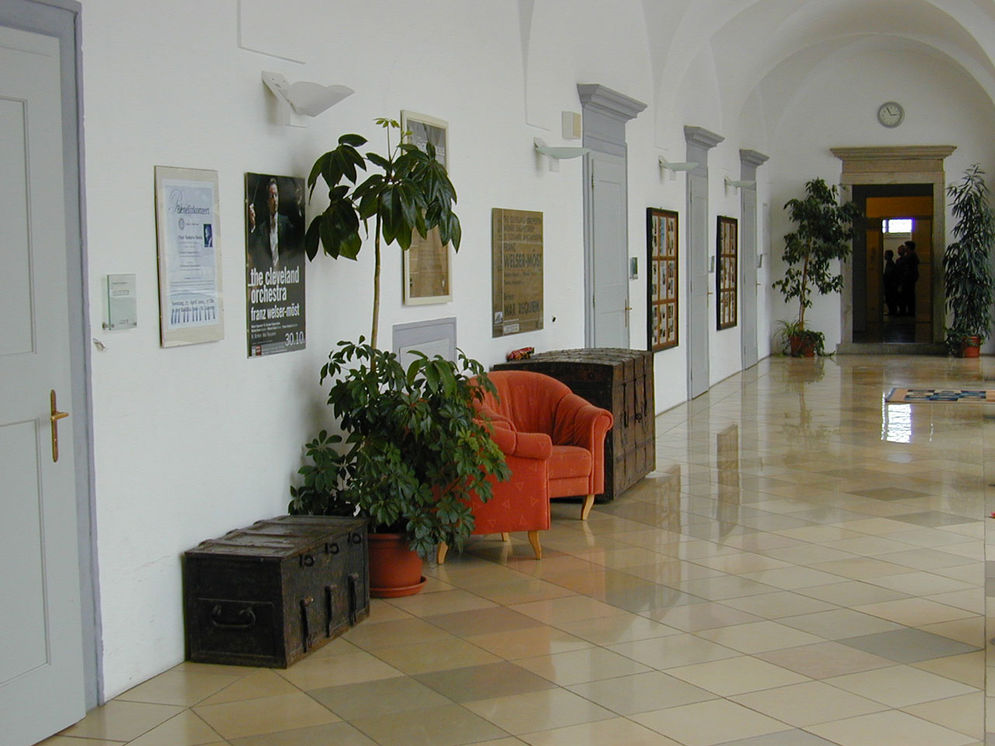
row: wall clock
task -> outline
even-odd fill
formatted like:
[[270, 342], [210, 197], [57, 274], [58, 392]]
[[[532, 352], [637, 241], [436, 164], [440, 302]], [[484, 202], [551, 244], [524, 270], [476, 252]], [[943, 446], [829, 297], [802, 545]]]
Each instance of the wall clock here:
[[899, 126], [903, 122], [905, 113], [903, 107], [898, 103], [894, 101], [889, 101], [880, 105], [877, 112], [877, 118], [881, 125], [890, 128], [894, 128]]

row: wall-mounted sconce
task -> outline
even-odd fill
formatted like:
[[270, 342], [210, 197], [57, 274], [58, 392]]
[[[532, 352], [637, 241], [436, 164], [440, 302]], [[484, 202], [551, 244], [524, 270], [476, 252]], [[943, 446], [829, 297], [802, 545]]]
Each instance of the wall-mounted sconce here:
[[676, 174], [680, 172], [689, 172], [697, 168], [699, 164], [695, 162], [669, 162], [662, 156], [658, 156], [658, 163], [661, 169], [670, 172], [672, 180], [676, 178]]
[[727, 191], [731, 188], [739, 189], [752, 187], [756, 186], [756, 182], [751, 180], [734, 180], [727, 177], [724, 180], [725, 188]]
[[301, 81], [290, 84], [282, 74], [264, 71], [261, 79], [276, 99], [278, 107], [277, 112], [278, 123], [286, 125], [306, 126], [306, 117], [315, 117], [355, 92], [352, 88], [341, 85], [330, 85], [326, 86], [315, 83]]
[[572, 146], [566, 147], [549, 146], [540, 137], [534, 137], [534, 148], [537, 155], [542, 155], [551, 159], [549, 166], [551, 171], [558, 170], [558, 160], [578, 158], [592, 151], [588, 148]]

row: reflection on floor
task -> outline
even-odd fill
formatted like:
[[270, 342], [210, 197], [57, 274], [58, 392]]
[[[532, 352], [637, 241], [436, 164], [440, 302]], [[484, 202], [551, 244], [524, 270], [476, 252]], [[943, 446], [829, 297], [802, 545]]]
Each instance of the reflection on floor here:
[[575, 505], [556, 505], [554, 527], [544, 538], [545, 558], [536, 563], [523, 536], [504, 546], [496, 537], [475, 540], [467, 553], [431, 571], [427, 592], [407, 599], [375, 602], [370, 619], [287, 671], [183, 664], [124, 693], [46, 744], [60, 746], [235, 744], [239, 746], [517, 744], [565, 745], [602, 744], [934, 746], [985, 742], [985, 552], [987, 463], [990, 405], [936, 402], [886, 406], [882, 397], [895, 386], [975, 386], [992, 363], [941, 358], [856, 356], [822, 360], [770, 359], [657, 418], [657, 472], [580, 523]]
[[[879, 325], [873, 329], [863, 332], [853, 331], [853, 343], [916, 343], [916, 326], [915, 319], [911, 316], [893, 316], [885, 314]], [[922, 341], [929, 338], [928, 329], [923, 328], [926, 335]]]

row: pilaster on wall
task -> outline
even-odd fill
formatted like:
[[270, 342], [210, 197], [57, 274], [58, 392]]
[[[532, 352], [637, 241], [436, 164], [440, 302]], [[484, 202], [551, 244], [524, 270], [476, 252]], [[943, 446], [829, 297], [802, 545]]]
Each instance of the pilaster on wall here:
[[[945, 183], [944, 159], [956, 150], [956, 146], [898, 146], [894, 147], [845, 147], [831, 148], [831, 153], [842, 161], [841, 184], [848, 192], [855, 185], [920, 184], [931, 184], [933, 195], [933, 217], [932, 240], [935, 249], [932, 253], [933, 299], [932, 337], [934, 343], [941, 343], [944, 338], [945, 307], [942, 286], [942, 248], [945, 244]], [[848, 261], [843, 265], [844, 283], [841, 308], [842, 343], [852, 342], [852, 319], [853, 299], [852, 264]]]

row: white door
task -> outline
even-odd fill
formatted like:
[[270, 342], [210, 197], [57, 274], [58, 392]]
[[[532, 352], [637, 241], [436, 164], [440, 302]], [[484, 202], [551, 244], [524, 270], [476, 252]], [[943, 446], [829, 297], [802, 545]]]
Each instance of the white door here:
[[591, 156], [592, 182], [592, 244], [593, 256], [592, 267], [593, 293], [589, 307], [593, 319], [591, 347], [629, 348], [628, 309], [626, 175], [625, 158], [594, 152]]
[[758, 361], [757, 338], [757, 289], [756, 242], [757, 196], [755, 187], [744, 187], [741, 192], [741, 216], [742, 230], [740, 234], [741, 255], [740, 260], [740, 290], [742, 315], [741, 322], [741, 353], [742, 366], [744, 370], [754, 365]]
[[[0, 223], [0, 249], [4, 279], [0, 300], [0, 476], [0, 568], [0, 740], [11, 746], [34, 743], [84, 717], [84, 697], [73, 440], [70, 420], [53, 421], [50, 392], [55, 391], [58, 409], [75, 417], [71, 400], [61, 114], [59, 41], [52, 37], [0, 27], [0, 200], [5, 214]], [[58, 427], [58, 461], [53, 461], [53, 427]]]
[[691, 172], [688, 179], [689, 201], [688, 244], [688, 289], [689, 293], [687, 321], [688, 337], [688, 380], [689, 400], [709, 390], [709, 332], [710, 328], [709, 299], [711, 285], [709, 278], [709, 252], [707, 209], [708, 180], [707, 175]]

